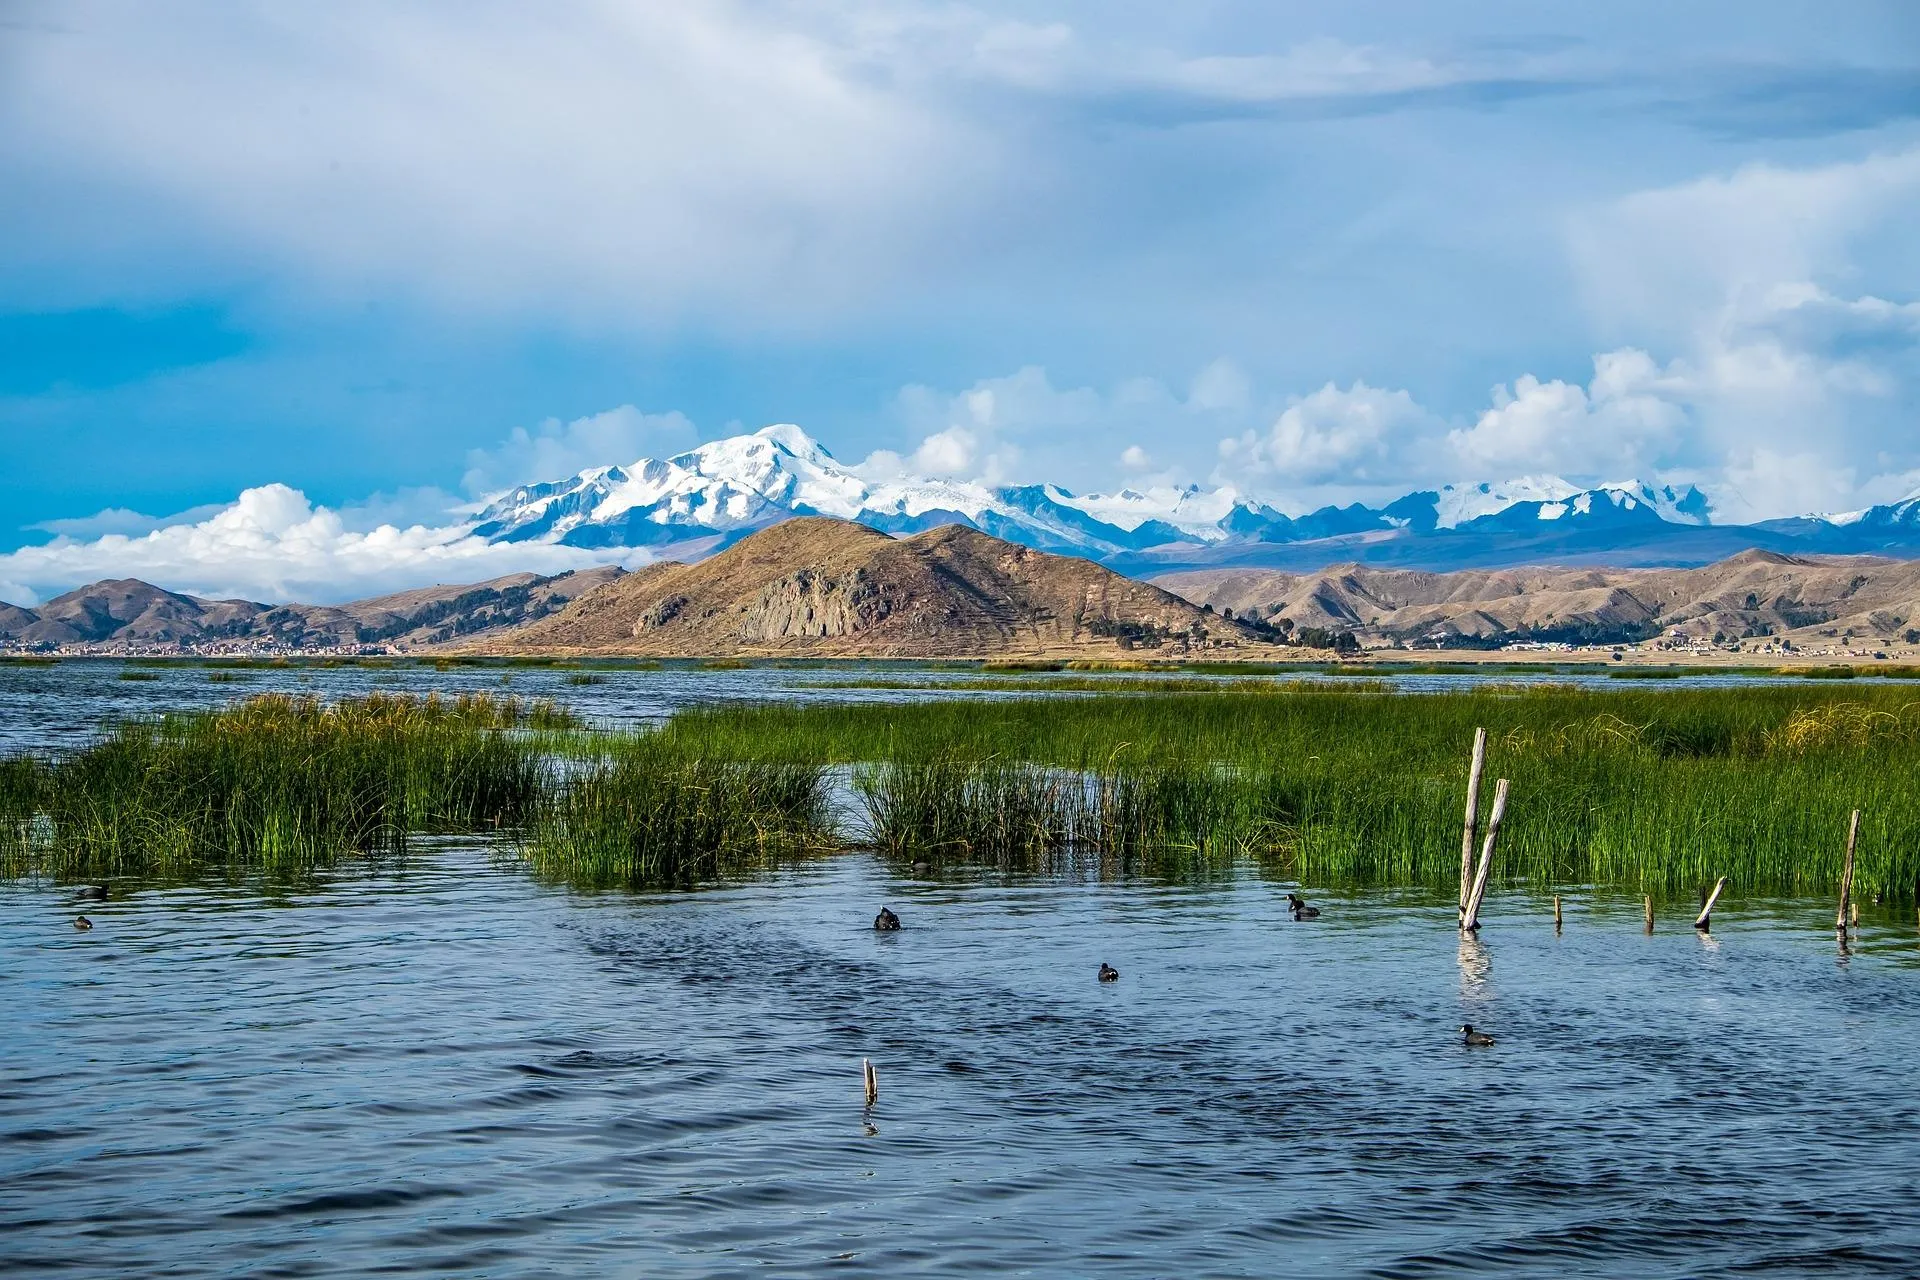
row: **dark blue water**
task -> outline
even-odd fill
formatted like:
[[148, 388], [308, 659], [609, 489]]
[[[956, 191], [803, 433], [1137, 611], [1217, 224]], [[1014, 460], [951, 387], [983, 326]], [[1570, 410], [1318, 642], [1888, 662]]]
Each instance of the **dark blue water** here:
[[[1838, 950], [1822, 903], [1726, 903], [1708, 940], [1673, 922], [1644, 937], [1636, 904], [1571, 908], [1558, 936], [1543, 903], [1515, 894], [1492, 902], [1482, 944], [1461, 946], [1447, 902], [1324, 895], [1322, 920], [1293, 924], [1279, 886], [1246, 873], [1212, 884], [900, 880], [858, 853], [733, 888], [670, 897], [586, 896], [538, 886], [483, 851], [455, 848], [285, 898], [211, 889], [139, 892], [85, 908], [97, 928], [77, 934], [64, 892], [20, 883], [0, 890], [0, 1267], [30, 1275], [808, 1275], [828, 1273], [1155, 1276], [1550, 1274], [1650, 1276], [1915, 1274], [1920, 1237], [1920, 937], [1909, 920], [1873, 919], [1851, 954]], [[1468, 1020], [1497, 1036], [1493, 1048], [1463, 1048], [1454, 1029]], [[861, 1058], [877, 1064], [880, 1102], [863, 1108]], [[898, 935], [869, 928], [882, 901], [906, 921]], [[1123, 973], [1116, 985], [1094, 980], [1103, 959]]]

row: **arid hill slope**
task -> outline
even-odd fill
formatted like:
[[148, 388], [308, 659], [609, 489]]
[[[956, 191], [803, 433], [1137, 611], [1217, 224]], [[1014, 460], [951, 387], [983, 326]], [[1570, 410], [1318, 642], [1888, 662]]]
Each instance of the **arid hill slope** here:
[[391, 642], [419, 646], [482, 635], [556, 613], [568, 602], [620, 576], [618, 567], [608, 566], [550, 577], [522, 573], [478, 584], [436, 586], [338, 605], [272, 605], [242, 600], [210, 600], [165, 590], [136, 579], [103, 581], [69, 592], [33, 610], [0, 603], [0, 640], [33, 645], [203, 645], [242, 641], [302, 649]]
[[1920, 622], [1920, 562], [1863, 557], [1792, 557], [1764, 551], [1749, 551], [1699, 569], [1528, 568], [1442, 573], [1375, 569], [1349, 564], [1304, 574], [1257, 570], [1212, 570], [1165, 575], [1156, 582], [1194, 602], [1257, 617], [1291, 620], [1295, 627], [1318, 627], [1406, 639], [1465, 637], [1488, 639], [1512, 636], [1610, 641], [1644, 638], [1679, 627], [1702, 637], [1774, 634], [1804, 640], [1846, 633], [1892, 641]]
[[489, 652], [591, 652], [670, 656], [785, 655], [941, 657], [1113, 653], [1129, 643], [1150, 642], [1164, 648], [1231, 648], [1251, 644], [1250, 634], [1150, 584], [1127, 579], [1090, 562], [1038, 552], [956, 524], [899, 539], [858, 524], [824, 518], [796, 518], [761, 531], [706, 561], [650, 565], [582, 598], [559, 615], [484, 645]]

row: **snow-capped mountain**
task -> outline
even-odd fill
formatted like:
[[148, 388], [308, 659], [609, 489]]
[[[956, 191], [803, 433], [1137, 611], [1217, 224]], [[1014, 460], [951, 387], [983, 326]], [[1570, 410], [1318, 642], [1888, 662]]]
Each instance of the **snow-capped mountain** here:
[[1349, 559], [1445, 568], [1551, 559], [1651, 563], [1700, 563], [1748, 546], [1805, 551], [1876, 549], [1905, 537], [1920, 544], [1920, 497], [1846, 517], [1812, 518], [1749, 527], [1712, 525], [1708, 500], [1697, 489], [1627, 481], [1584, 488], [1555, 476], [1522, 477], [1505, 483], [1458, 484], [1412, 493], [1376, 509], [1359, 503], [1291, 516], [1227, 487], [1124, 489], [1114, 494], [1076, 494], [1056, 485], [990, 486], [978, 482], [868, 473], [841, 462], [799, 427], [783, 424], [699, 446], [674, 457], [601, 467], [492, 495], [473, 518], [472, 533], [495, 542], [547, 541], [581, 548], [650, 548], [678, 556], [702, 554], [792, 515], [828, 515], [903, 534], [958, 521], [1038, 549], [1081, 555], [1133, 570], [1182, 564], [1289, 564]]
[[1053, 485], [990, 487], [974, 482], [909, 477], [869, 478], [840, 462], [797, 426], [783, 424], [703, 445], [671, 458], [589, 469], [566, 479], [518, 487], [490, 498], [476, 517], [473, 533], [494, 541], [550, 540], [581, 547], [649, 547], [717, 536], [727, 541], [792, 515], [825, 515], [858, 521], [893, 532], [909, 532], [960, 520], [1002, 537], [1045, 549], [1107, 554], [1170, 544], [1219, 542], [1287, 522], [1279, 511], [1242, 500], [1230, 489], [1162, 489], [1081, 496]]

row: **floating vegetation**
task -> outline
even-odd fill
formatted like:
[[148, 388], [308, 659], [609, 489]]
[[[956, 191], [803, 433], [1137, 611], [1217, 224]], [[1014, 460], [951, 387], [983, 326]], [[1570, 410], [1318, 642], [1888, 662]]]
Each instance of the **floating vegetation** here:
[[597, 685], [605, 683], [606, 676], [596, 672], [576, 672], [565, 677], [565, 681], [568, 685], [581, 687]]
[[656, 736], [624, 742], [612, 757], [590, 763], [545, 796], [525, 837], [522, 856], [537, 875], [588, 888], [684, 887], [767, 866], [804, 852], [834, 847], [824, 770], [815, 765], [718, 759], [680, 753]]
[[470, 697], [449, 701], [377, 694], [326, 705], [314, 699], [270, 693], [222, 709], [123, 723], [91, 747], [55, 760], [10, 759], [0, 773], [0, 860], [12, 874], [41, 870], [61, 879], [118, 875], [184, 877], [207, 872], [299, 873], [346, 855], [399, 852], [415, 833], [452, 833], [496, 828], [522, 821], [539, 795], [543, 769], [530, 741], [502, 730], [531, 724], [539, 710], [510, 700]]
[[161, 678], [157, 672], [146, 670], [131, 669], [118, 672], [117, 680], [133, 682], [147, 682], [156, 681]]

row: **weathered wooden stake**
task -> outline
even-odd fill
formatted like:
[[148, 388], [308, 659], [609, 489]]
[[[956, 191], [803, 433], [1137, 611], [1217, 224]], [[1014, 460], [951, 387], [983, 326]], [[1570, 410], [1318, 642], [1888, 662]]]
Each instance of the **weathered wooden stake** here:
[[1727, 882], [1726, 877], [1722, 876], [1717, 881], [1711, 892], [1707, 895], [1699, 915], [1694, 923], [1695, 928], [1703, 932], [1710, 931], [1710, 919], [1712, 911]]
[[869, 1108], [876, 1104], [878, 1095], [877, 1078], [874, 1068], [869, 1059], [863, 1059], [863, 1075], [866, 1104]]
[[1836, 918], [1836, 930], [1844, 934], [1847, 928], [1850, 909], [1856, 845], [1860, 814], [1856, 808], [1852, 813], [1846, 847], [1840, 891], [1839, 908]]
[[1654, 929], [1654, 916], [1652, 900], [1650, 895], [1645, 897], [1644, 916], [1644, 922], [1645, 932], [1650, 935]]
[[1478, 803], [1486, 751], [1486, 729], [1476, 728], [1472, 753], [1466, 804], [1462, 851], [1459, 901], [1460, 917], [1464, 926], [1474, 868], [1473, 861], [1476, 840]]
[[1478, 911], [1483, 902], [1489, 875], [1491, 862], [1507, 803], [1509, 784], [1507, 778], [1498, 780], [1479, 863], [1464, 914], [1461, 928], [1470, 934], [1479, 928]]
[[1553, 904], [1554, 922], [1556, 931], [1560, 930], [1562, 926], [1562, 905], [1560, 895], [1555, 895], [1553, 899]]

